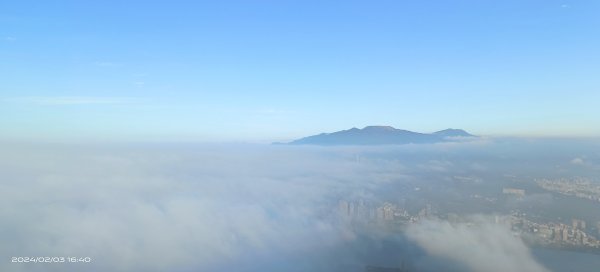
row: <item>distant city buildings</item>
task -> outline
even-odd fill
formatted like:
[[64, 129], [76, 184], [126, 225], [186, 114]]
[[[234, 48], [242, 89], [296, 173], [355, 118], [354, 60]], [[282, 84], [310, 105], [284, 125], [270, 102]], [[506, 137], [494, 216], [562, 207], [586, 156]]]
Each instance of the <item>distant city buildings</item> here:
[[[526, 214], [514, 211], [509, 215], [494, 215], [494, 223], [499, 224], [509, 224], [513, 232], [531, 243], [547, 246], [600, 251], [600, 241], [593, 235], [587, 233], [587, 224], [584, 220], [573, 218], [570, 225], [558, 222], [535, 222], [527, 218]], [[427, 218], [445, 219], [452, 224], [460, 222], [469, 222], [469, 218], [462, 217], [453, 213], [441, 215], [433, 208], [431, 204], [427, 204], [414, 215], [399, 205], [389, 202], [385, 202], [377, 204], [369, 203], [362, 200], [350, 201], [341, 199], [338, 203], [338, 212], [341, 217], [349, 222], [361, 222], [368, 226], [372, 224], [379, 226], [399, 226], [413, 224]], [[522, 196], [525, 192], [521, 189], [505, 188], [507, 194]], [[600, 222], [597, 222], [596, 227], [599, 231], [600, 236]]]
[[388, 202], [384, 202], [381, 204], [371, 204], [361, 200], [356, 201], [340, 200], [338, 203], [338, 212], [342, 218], [349, 221], [364, 222], [368, 222], [382, 224], [393, 222], [416, 222], [433, 214], [433, 209], [431, 205], [427, 205], [414, 216], [411, 215], [404, 209], [395, 204]]
[[523, 189], [507, 188], [503, 188], [502, 192], [505, 194], [514, 195], [520, 197], [524, 197], [525, 195], [525, 190]]
[[594, 237], [585, 232], [586, 222], [579, 219], [572, 219], [572, 225], [552, 222], [544, 223], [537, 223], [525, 218], [525, 214], [522, 214], [515, 212], [507, 219], [513, 230], [524, 235], [532, 234], [533, 242], [538, 244], [545, 245], [562, 247], [565, 246], [584, 249], [593, 249], [600, 252], [600, 241]]
[[590, 200], [600, 202], [600, 184], [596, 182], [592, 182], [593, 181], [588, 178], [579, 177], [575, 178], [541, 179], [535, 179], [536, 184], [546, 190], [566, 195]]

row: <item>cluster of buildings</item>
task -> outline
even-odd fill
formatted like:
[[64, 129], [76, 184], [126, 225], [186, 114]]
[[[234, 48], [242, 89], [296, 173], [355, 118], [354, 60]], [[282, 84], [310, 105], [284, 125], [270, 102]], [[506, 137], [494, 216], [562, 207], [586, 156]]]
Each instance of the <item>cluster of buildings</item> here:
[[525, 195], [526, 194], [524, 189], [508, 188], [503, 188], [502, 193], [508, 195], [513, 195], [519, 197], [524, 197]]
[[411, 223], [419, 221], [421, 219], [432, 215], [432, 210], [431, 205], [428, 205], [417, 213], [416, 215], [409, 214], [407, 210], [395, 204], [389, 202], [385, 202], [377, 205], [366, 202], [362, 200], [354, 201], [340, 200], [338, 203], [338, 212], [345, 220], [372, 223], [389, 223], [394, 222]]
[[[548, 222], [544, 223], [536, 222], [527, 219], [526, 214], [514, 211], [509, 215], [495, 217], [495, 222], [499, 224], [509, 224], [515, 235], [519, 235], [526, 241], [535, 244], [546, 246], [596, 251], [600, 252], [600, 241], [597, 237], [600, 236], [600, 222], [594, 227], [589, 228], [585, 220], [573, 219], [571, 224], [567, 224], [555, 222]], [[356, 222], [389, 226], [396, 224], [404, 225], [418, 222], [425, 218], [443, 218], [451, 222], [468, 222], [468, 219], [452, 213], [440, 216], [429, 204], [415, 214], [411, 214], [407, 210], [400, 206], [389, 202], [385, 202], [378, 204], [373, 204], [360, 200], [355, 201], [341, 200], [338, 203], [337, 212], [343, 219], [352, 222]], [[509, 194], [521, 195], [520, 191], [511, 191]], [[598, 230], [598, 236], [591, 235], [593, 229]]]
[[579, 177], [575, 178], [568, 178], [546, 179], [535, 179], [536, 184], [546, 190], [562, 194], [591, 200], [600, 202], [600, 183], [594, 183], [591, 179], [583, 177]]
[[525, 238], [531, 238], [532, 242], [543, 245], [561, 247], [581, 248], [582, 249], [600, 250], [600, 241], [595, 236], [588, 234], [587, 225], [585, 221], [578, 219], [573, 219], [571, 224], [558, 223], [554, 222], [542, 223], [534, 222], [525, 218], [525, 215], [514, 211], [512, 214], [504, 219], [510, 224], [513, 231]]

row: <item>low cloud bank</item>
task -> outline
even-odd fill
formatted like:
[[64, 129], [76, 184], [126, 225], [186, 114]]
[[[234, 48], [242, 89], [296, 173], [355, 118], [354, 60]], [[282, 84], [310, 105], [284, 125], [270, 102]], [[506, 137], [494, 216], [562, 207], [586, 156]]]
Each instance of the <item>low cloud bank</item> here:
[[504, 271], [525, 272], [548, 272], [548, 270], [538, 263], [531, 254], [528, 248], [519, 237], [514, 236], [507, 225], [497, 224], [486, 218], [476, 218], [470, 223], [461, 223], [451, 224], [447, 221], [431, 220], [414, 225], [410, 225], [406, 233], [407, 237], [414, 241], [432, 255], [448, 259], [464, 265], [472, 271], [500, 272]]
[[[435, 221], [412, 225], [405, 235], [361, 232], [349, 223], [337, 217], [335, 212], [340, 199], [375, 201], [385, 198], [394, 201], [414, 199], [415, 188], [455, 188], [445, 177], [519, 169], [509, 164], [522, 165], [511, 158], [520, 156], [488, 142], [460, 143], [461, 144], [388, 147], [337, 147], [333, 148], [277, 146], [162, 145], [158, 144], [129, 146], [23, 145], [2, 146], [0, 157], [0, 247], [0, 271], [358, 271], [363, 271], [366, 264], [413, 267], [417, 271], [547, 271], [531, 257], [526, 246], [503, 227], [483, 222], [474, 226], [456, 225]], [[6, 261], [12, 257], [61, 256], [92, 257], [91, 264], [67, 264], [13, 263]], [[433, 197], [448, 197], [450, 191], [444, 189]], [[556, 156], [556, 161], [569, 162], [562, 157]]]
[[[322, 263], [319, 259], [310, 260], [301, 266], [295, 255], [334, 247], [354, 237], [351, 230], [331, 216], [337, 199], [358, 194], [365, 198], [382, 183], [402, 178], [401, 166], [393, 162], [384, 164], [361, 162], [344, 153], [330, 153], [307, 149], [256, 147], [136, 147], [58, 148], [44, 146], [27, 149], [9, 147], [0, 156], [2, 187], [0, 194], [0, 234], [3, 240], [0, 255], [6, 260], [13, 256], [90, 256], [92, 264], [18, 264], [3, 262], [0, 267], [4, 271], [176, 271], [204, 270], [219, 271], [244, 270], [250, 259], [255, 261], [256, 271], [276, 265], [298, 267], [299, 271], [331, 271], [335, 266]], [[339, 263], [351, 261], [339, 259]]]

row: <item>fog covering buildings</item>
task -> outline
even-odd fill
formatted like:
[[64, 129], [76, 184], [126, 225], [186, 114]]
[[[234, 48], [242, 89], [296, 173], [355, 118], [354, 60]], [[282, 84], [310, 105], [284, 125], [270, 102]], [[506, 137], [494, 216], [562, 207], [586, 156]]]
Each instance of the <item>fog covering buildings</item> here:
[[[181, 144], [97, 145], [19, 144], [3, 145], [0, 155], [0, 238], [0, 254], [5, 261], [15, 256], [64, 256], [91, 257], [90, 263], [0, 263], [1, 271], [367, 271], [376, 267], [414, 271], [563, 271], [571, 259], [577, 259], [578, 271], [594, 271], [598, 264], [594, 250], [588, 244], [599, 235], [600, 214], [596, 213], [599, 203], [586, 198], [545, 189], [537, 181], [576, 178], [594, 184], [600, 170], [600, 156], [593, 141], [491, 139], [483, 138], [475, 141], [434, 144], [367, 147], [346, 146], [334, 147], [245, 145], [187, 145]], [[550, 249], [553, 254], [573, 254], [558, 264], [559, 257], [548, 258], [532, 246]]]

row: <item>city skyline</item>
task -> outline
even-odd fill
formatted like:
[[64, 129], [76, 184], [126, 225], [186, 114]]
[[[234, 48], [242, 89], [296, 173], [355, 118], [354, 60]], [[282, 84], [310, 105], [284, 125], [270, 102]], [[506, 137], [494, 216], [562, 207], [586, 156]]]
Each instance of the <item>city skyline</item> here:
[[600, 41], [599, 3], [594, 1], [510, 1], [490, 3], [471, 1], [443, 2], [350, 1], [338, 2], [188, 2], [150, 3], [143, 1], [88, 3], [65, 1], [60, 4], [23, 1], [0, 3], [0, 72], [4, 75], [0, 85], [0, 138], [38, 140], [126, 140], [225, 142], [259, 142], [286, 141], [316, 134], [372, 125], [387, 125], [417, 132], [433, 132], [451, 127], [463, 129], [477, 135], [541, 137], [600, 137], [600, 110], [595, 103], [600, 100], [598, 69]]

